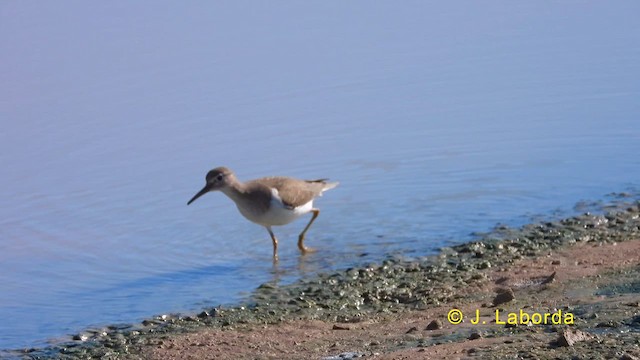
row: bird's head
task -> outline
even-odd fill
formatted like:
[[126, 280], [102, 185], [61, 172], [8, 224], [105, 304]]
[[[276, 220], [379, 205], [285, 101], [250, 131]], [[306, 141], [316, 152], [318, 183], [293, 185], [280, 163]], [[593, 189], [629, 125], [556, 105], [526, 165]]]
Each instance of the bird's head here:
[[228, 186], [235, 178], [233, 172], [229, 169], [225, 167], [218, 167], [208, 172], [205, 178], [206, 182], [205, 186], [195, 195], [193, 197], [187, 204], [188, 205], [190, 204], [198, 198], [208, 192], [220, 190]]

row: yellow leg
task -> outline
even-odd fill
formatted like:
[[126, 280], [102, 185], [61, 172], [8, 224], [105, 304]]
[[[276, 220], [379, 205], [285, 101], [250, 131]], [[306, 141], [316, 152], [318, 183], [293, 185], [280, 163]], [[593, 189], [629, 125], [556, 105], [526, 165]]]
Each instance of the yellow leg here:
[[277, 260], [278, 258], [277, 251], [278, 245], [278, 241], [270, 227], [266, 227], [271, 237], [273, 245], [273, 256], [274, 260]]
[[303, 254], [309, 252], [313, 251], [313, 249], [308, 248], [304, 246], [303, 242], [304, 240], [305, 234], [319, 214], [320, 213], [319, 209], [312, 209], [313, 214], [311, 219], [299, 236], [298, 245], [298, 247]]

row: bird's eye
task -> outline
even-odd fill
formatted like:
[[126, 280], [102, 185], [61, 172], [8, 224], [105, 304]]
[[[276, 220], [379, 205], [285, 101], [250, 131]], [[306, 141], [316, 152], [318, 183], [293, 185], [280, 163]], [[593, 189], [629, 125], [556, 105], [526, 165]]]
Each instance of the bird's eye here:
[[221, 181], [223, 178], [223, 174], [218, 174], [220, 175], [217, 175], [216, 179], [217, 181]]

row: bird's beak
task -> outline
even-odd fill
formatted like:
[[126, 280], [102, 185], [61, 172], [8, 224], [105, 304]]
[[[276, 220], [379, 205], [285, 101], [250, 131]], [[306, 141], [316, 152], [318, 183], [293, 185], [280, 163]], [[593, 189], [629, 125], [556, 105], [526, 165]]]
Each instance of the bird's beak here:
[[192, 199], [188, 201], [187, 205], [189, 205], [198, 198], [206, 193], [210, 191], [210, 187], [207, 183], [197, 194], [194, 195]]

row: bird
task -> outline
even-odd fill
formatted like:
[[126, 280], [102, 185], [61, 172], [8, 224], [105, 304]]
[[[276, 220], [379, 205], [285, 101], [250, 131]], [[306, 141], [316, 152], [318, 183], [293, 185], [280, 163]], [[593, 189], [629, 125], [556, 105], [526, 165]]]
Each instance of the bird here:
[[328, 179], [304, 180], [281, 176], [273, 176], [260, 178], [244, 182], [239, 181], [234, 172], [225, 166], [214, 168], [207, 173], [205, 186], [187, 202], [187, 206], [206, 193], [219, 190], [233, 201], [241, 214], [250, 221], [265, 227], [271, 238], [273, 246], [273, 258], [277, 260], [278, 241], [272, 229], [273, 226], [280, 226], [288, 224], [305, 214], [312, 213], [311, 218], [298, 237], [298, 247], [302, 254], [306, 254], [315, 250], [304, 245], [305, 235], [321, 211], [312, 205], [315, 198], [321, 196], [323, 192], [335, 188], [339, 182], [328, 182]]

